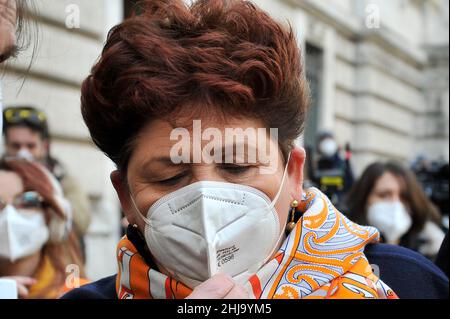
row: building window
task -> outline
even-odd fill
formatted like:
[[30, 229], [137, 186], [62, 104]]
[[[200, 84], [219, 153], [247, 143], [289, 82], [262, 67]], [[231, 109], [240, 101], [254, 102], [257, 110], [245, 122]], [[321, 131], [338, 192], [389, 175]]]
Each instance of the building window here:
[[321, 100], [322, 79], [323, 73], [323, 50], [317, 47], [307, 43], [306, 45], [305, 58], [306, 76], [310, 86], [311, 94], [311, 103], [306, 124], [304, 136], [304, 143], [310, 152], [314, 153], [316, 149], [316, 141], [318, 132], [319, 122], [318, 124], [319, 119]]

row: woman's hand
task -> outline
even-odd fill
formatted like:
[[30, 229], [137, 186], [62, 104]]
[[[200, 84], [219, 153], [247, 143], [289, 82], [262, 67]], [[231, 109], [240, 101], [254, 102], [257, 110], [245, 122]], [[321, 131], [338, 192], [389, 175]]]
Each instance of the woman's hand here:
[[17, 283], [18, 293], [19, 298], [25, 298], [28, 296], [29, 292], [28, 288], [33, 285], [37, 283], [35, 279], [30, 277], [17, 276], [13, 276], [11, 277], [1, 277], [2, 279], [6, 279], [13, 280]]
[[235, 284], [230, 276], [222, 274], [217, 274], [208, 280], [204, 282], [195, 288], [191, 294], [185, 299], [249, 299], [249, 295], [245, 287], [241, 285]]

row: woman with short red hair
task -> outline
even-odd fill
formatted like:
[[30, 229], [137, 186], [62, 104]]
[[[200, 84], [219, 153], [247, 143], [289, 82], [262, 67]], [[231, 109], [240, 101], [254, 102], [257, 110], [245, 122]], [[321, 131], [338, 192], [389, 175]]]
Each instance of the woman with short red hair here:
[[364, 252], [366, 245], [377, 242], [379, 234], [375, 228], [356, 225], [335, 209], [327, 198], [317, 189], [303, 190], [304, 150], [293, 143], [302, 133], [309, 100], [309, 93], [299, 49], [292, 29], [281, 25], [248, 0], [199, 0], [188, 6], [181, 0], [149, 1], [141, 1], [136, 14], [111, 30], [101, 56], [82, 86], [82, 113], [94, 142], [117, 166], [111, 178], [130, 226], [117, 248], [118, 274], [68, 294], [65, 298], [268, 298], [396, 298], [396, 294], [373, 273]]

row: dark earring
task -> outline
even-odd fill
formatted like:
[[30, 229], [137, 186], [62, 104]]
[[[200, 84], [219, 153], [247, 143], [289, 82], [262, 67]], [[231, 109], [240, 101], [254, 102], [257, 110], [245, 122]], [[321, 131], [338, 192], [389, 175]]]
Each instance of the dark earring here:
[[[127, 236], [130, 236], [130, 234], [133, 238], [137, 238], [144, 248], [145, 247], [146, 247], [145, 241], [145, 237], [144, 236], [138, 227], [138, 225], [136, 224], [130, 224], [129, 227], [129, 234], [127, 231]], [[136, 247], [136, 243], [134, 243], [135, 245]]]
[[143, 241], [144, 239], [144, 237], [139, 229], [137, 224], [132, 224], [134, 225], [130, 225], [132, 230], [134, 233], [135, 234], [139, 236], [139, 239], [140, 237]]
[[286, 233], [290, 233], [295, 227], [296, 225], [295, 218], [296, 208], [298, 207], [299, 203], [297, 200], [295, 200], [291, 203], [291, 207], [289, 215], [289, 221], [287, 225], [286, 226]]

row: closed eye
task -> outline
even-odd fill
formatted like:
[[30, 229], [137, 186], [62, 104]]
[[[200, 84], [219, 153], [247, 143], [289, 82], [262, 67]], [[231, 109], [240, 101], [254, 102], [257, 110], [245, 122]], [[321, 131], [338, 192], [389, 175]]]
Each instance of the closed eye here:
[[236, 175], [242, 174], [248, 172], [252, 166], [248, 166], [240, 165], [228, 164], [230, 165], [223, 165], [221, 168], [221, 169], [226, 171], [226, 172], [231, 174]]
[[187, 172], [183, 172], [183, 173], [177, 175], [173, 177], [163, 180], [158, 181], [157, 183], [164, 186], [171, 186], [176, 185], [180, 182], [187, 176]]

